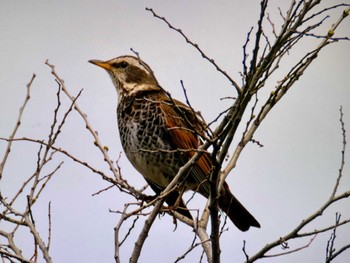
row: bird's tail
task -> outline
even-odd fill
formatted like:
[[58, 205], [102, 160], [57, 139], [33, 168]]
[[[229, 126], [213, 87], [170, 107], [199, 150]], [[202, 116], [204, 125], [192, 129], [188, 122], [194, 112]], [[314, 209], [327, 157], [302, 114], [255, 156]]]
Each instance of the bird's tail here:
[[260, 228], [260, 224], [254, 217], [234, 196], [229, 189], [228, 185], [224, 182], [223, 190], [218, 200], [220, 209], [227, 214], [230, 219], [236, 226], [238, 228], [242, 231], [247, 231], [251, 226]]

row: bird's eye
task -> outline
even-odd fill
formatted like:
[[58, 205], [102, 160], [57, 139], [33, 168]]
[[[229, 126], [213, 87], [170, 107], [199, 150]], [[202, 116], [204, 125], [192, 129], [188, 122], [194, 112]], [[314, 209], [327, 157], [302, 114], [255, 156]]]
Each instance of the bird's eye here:
[[114, 63], [112, 65], [113, 67], [118, 68], [123, 68], [123, 69], [127, 68], [129, 64], [127, 62], [123, 61], [122, 62]]

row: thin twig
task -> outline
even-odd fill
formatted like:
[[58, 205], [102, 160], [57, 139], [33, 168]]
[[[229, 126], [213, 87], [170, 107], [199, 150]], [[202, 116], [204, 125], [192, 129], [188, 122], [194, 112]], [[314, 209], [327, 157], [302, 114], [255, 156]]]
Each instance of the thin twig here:
[[47, 247], [47, 251], [49, 251], [50, 250], [52, 234], [52, 224], [51, 207], [51, 200], [48, 205], [48, 236]]
[[147, 8], [146, 6], [146, 10], [152, 13], [154, 17], [155, 17], [163, 21], [167, 24], [169, 28], [178, 32], [186, 41], [188, 43], [192, 46], [200, 53], [202, 57], [211, 63], [216, 69], [218, 71], [226, 77], [229, 81], [235, 88], [238, 94], [242, 93], [241, 92], [241, 89], [237, 83], [223, 70], [218, 66], [214, 60], [210, 58], [199, 48], [198, 44], [194, 43], [183, 33], [181, 29], [176, 28], [169, 23], [166, 18], [160, 16], [151, 8]]
[[336, 213], [335, 218], [336, 216], [335, 223], [336, 224], [327, 243], [326, 252], [326, 263], [332, 262], [331, 261], [332, 256], [333, 258], [333, 254], [335, 251], [334, 245], [336, 237], [336, 233], [341, 216], [339, 213]]
[[316, 238], [317, 234], [315, 234], [309, 241], [308, 243], [304, 245], [291, 250], [286, 251], [286, 252], [275, 254], [267, 254], [266, 256], [266, 254], [262, 257], [267, 258], [283, 256], [285, 255], [294, 253], [304, 249], [308, 248], [314, 240]]
[[110, 169], [118, 180], [122, 181], [120, 174], [118, 174], [118, 172], [113, 164], [113, 162], [110, 158], [108, 154], [106, 149], [103, 146], [96, 132], [92, 127], [86, 115], [81, 109], [75, 100], [75, 97], [71, 95], [70, 91], [67, 89], [62, 78], [57, 74], [55, 70], [55, 66], [46, 61], [45, 64], [47, 65], [51, 68], [51, 72], [55, 77], [60, 84], [64, 92], [73, 103], [74, 104], [74, 108], [80, 115], [83, 119], [85, 123], [87, 128], [94, 139], [94, 143], [100, 150], [103, 155], [104, 159], [107, 163], [108, 164]]
[[345, 153], [347, 141], [346, 140], [346, 135], [345, 124], [343, 120], [343, 111], [341, 106], [339, 110], [340, 114], [340, 118], [339, 120], [341, 125], [342, 137], [343, 141], [342, 141], [341, 160], [341, 162], [338, 175], [335, 186], [334, 185], [333, 191], [330, 198], [334, 198], [338, 189], [343, 173], [343, 171], [345, 163]]
[[27, 85], [26, 86], [27, 90], [26, 94], [25, 99], [19, 111], [19, 114], [17, 119], [16, 124], [9, 138], [8, 144], [2, 161], [0, 164], [0, 181], [2, 178], [3, 172], [8, 156], [9, 156], [12, 144], [12, 140], [15, 136], [18, 130], [21, 123], [22, 116], [25, 108], [30, 98], [30, 92], [31, 86], [36, 76], [37, 75], [33, 74], [31, 79]]

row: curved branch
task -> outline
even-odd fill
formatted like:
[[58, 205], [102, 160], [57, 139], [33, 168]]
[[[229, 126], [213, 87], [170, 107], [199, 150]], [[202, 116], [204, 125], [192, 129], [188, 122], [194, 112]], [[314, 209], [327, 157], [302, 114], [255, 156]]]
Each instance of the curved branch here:
[[192, 46], [200, 53], [202, 57], [211, 63], [216, 69], [218, 71], [226, 77], [229, 81], [235, 88], [238, 94], [242, 93], [241, 92], [241, 89], [239, 85], [222, 69], [218, 66], [214, 60], [210, 58], [199, 48], [198, 44], [194, 43], [183, 33], [181, 29], [178, 29], [173, 26], [165, 18], [158, 15], [155, 12], [152, 8], [147, 8], [146, 6], [146, 10], [152, 13], [154, 17], [155, 17], [163, 21], [167, 24], [170, 29], [174, 30], [180, 34], [186, 41], [186, 42]]

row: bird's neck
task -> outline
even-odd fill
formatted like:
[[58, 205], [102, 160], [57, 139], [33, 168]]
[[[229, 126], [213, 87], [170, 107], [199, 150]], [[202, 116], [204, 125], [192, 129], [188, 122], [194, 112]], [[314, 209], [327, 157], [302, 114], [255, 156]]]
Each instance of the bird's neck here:
[[138, 97], [144, 97], [152, 94], [159, 93], [157, 92], [162, 93], [164, 92], [162, 88], [160, 86], [152, 84], [145, 83], [141, 84], [133, 83], [127, 83], [122, 86], [123, 87], [117, 88], [117, 89], [119, 101], [123, 99], [124, 98], [128, 98], [130, 99]]

